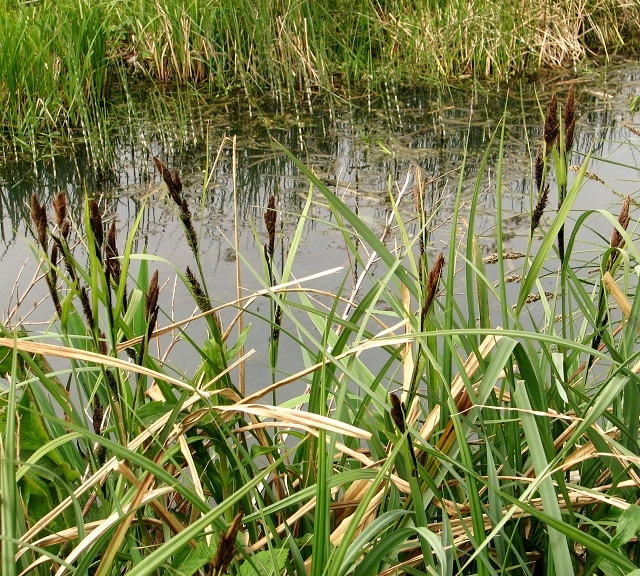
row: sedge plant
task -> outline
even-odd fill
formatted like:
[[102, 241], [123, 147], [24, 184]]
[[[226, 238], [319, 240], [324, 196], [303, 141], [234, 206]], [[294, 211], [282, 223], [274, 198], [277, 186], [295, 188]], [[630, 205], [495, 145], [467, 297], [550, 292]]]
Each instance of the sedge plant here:
[[[389, 185], [389, 212], [383, 234], [378, 235], [307, 167], [291, 156], [309, 183], [308, 199], [281, 263], [274, 258], [277, 213], [275, 200], [265, 205], [265, 230], [255, 226], [265, 243], [263, 270], [253, 269], [240, 252], [237, 261], [263, 286], [230, 302], [217, 303], [207, 288], [191, 206], [183, 198], [179, 172], [156, 160], [192, 252], [195, 268], [173, 270], [200, 309], [197, 315], [163, 326], [161, 282], [149, 269], [160, 257], [132, 252], [135, 228], [121, 244], [95, 201], [87, 200], [83, 222], [72, 222], [61, 198], [56, 200], [53, 219], [36, 197], [32, 202], [35, 253], [41, 259], [54, 317], [45, 335], [3, 326], [1, 363], [6, 379], [0, 394], [2, 574], [301, 574], [330, 576], [384, 574], [628, 574], [638, 569], [638, 382], [637, 252], [629, 203], [619, 216], [602, 210], [573, 216], [572, 207], [583, 183], [589, 157], [574, 175], [558, 160], [531, 192], [537, 200], [548, 184], [567, 183], [559, 208], [541, 208], [526, 251], [520, 254], [522, 278], [514, 291], [493, 280], [511, 254], [499, 235], [496, 258], [481, 258], [473, 215], [464, 231], [453, 227], [447, 249], [433, 251], [427, 177], [416, 176], [414, 187]], [[351, 272], [339, 267], [296, 275], [296, 259], [315, 198], [329, 206], [351, 262], [358, 262], [359, 275], [350, 290]], [[237, 384], [239, 364], [251, 362], [252, 350], [242, 353], [246, 330], [233, 341], [233, 325], [223, 326], [218, 313], [226, 307], [268, 325], [272, 342], [265, 378], [243, 392]], [[150, 344], [169, 332], [191, 344], [202, 361], [193, 373], [185, 373], [169, 356], [161, 361]], [[615, 239], [595, 250], [588, 266], [575, 255], [582, 226], [594, 217], [615, 228]], [[545, 289], [550, 271], [567, 296], [560, 318]], [[185, 326], [200, 320], [210, 329], [205, 342], [194, 341]], [[299, 352], [305, 368], [288, 374], [284, 350]], [[462, 175], [455, 193], [454, 222], [461, 218], [464, 197]], [[314, 287], [315, 279], [337, 276], [335, 292]], [[485, 173], [479, 172], [471, 201], [477, 207]], [[502, 156], [499, 152], [495, 193], [501, 195]], [[503, 147], [502, 125], [489, 146]], [[293, 397], [278, 402], [280, 392], [295, 385]], [[557, 242], [561, 228], [566, 242], [561, 260]]]

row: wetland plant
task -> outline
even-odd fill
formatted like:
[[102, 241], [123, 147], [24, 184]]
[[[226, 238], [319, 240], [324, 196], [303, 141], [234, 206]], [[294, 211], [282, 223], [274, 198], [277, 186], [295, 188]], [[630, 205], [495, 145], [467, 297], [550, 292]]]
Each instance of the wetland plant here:
[[[308, 168], [293, 158], [310, 183], [308, 197], [281, 267], [273, 265], [277, 209], [271, 199], [265, 209], [264, 272], [252, 271], [262, 288], [231, 302], [217, 303], [206, 287], [206, 276], [173, 268], [201, 312], [161, 327], [162, 283], [148, 268], [159, 257], [132, 253], [135, 225], [129, 237], [118, 241], [113, 223], [108, 228], [98, 204], [87, 199], [83, 223], [72, 222], [58, 198], [53, 223], [36, 198], [32, 204], [35, 244], [57, 316], [43, 335], [3, 325], [1, 368], [7, 379], [0, 390], [1, 569], [3, 576], [23, 574], [304, 574], [335, 576], [346, 574], [630, 574], [640, 566], [637, 532], [639, 399], [637, 251], [631, 201], [624, 202], [620, 217], [598, 210], [568, 218], [587, 169], [588, 158], [574, 175], [563, 161], [555, 164], [555, 181], [567, 183], [559, 210], [538, 221], [526, 252], [516, 255], [523, 264], [514, 294], [502, 280], [508, 252], [498, 230], [496, 258], [484, 260], [478, 248], [473, 209], [467, 229], [452, 228], [447, 251], [439, 255], [429, 242], [430, 215], [421, 208], [422, 178], [416, 177], [417, 193], [390, 188], [389, 225], [380, 238]], [[348, 270], [335, 293], [315, 288], [313, 280], [339, 271], [322, 269], [304, 279], [295, 274], [297, 252], [316, 195], [329, 205], [350, 256], [362, 272], [351, 294], [344, 289], [352, 274]], [[270, 354], [271, 373], [243, 393], [237, 383], [239, 365], [250, 361], [251, 351], [243, 354], [248, 328], [232, 341], [230, 328], [213, 315], [226, 308], [279, 330], [278, 347], [300, 355], [305, 368], [289, 374], [280, 354]], [[180, 175], [157, 161], [197, 263], [203, 257], [192, 234], [198, 234], [178, 185]], [[185, 372], [176, 360], [151, 345], [169, 334], [190, 344], [201, 360], [194, 372]], [[595, 216], [617, 230], [608, 245], [575, 254], [581, 228]], [[561, 329], [544, 291], [549, 280], [567, 291]], [[210, 332], [204, 342], [194, 341], [186, 325], [206, 321]], [[461, 221], [464, 196], [460, 179], [452, 222]], [[477, 206], [485, 175], [480, 171], [472, 201]], [[565, 228], [564, 260], [559, 260], [558, 233]], [[533, 206], [544, 189], [534, 175]], [[393, 249], [383, 240], [392, 226], [396, 233]], [[255, 304], [266, 298], [271, 305], [266, 315]], [[502, 168], [500, 151], [496, 179], [498, 198]], [[503, 125], [498, 127], [496, 145], [502, 150]]]
[[[365, 90], [381, 90], [388, 82], [441, 83], [453, 78], [514, 78], [548, 67], [577, 67], [593, 55], [637, 48], [640, 11], [636, 2], [605, 0], [538, 2], [501, 2], [450, 0], [445, 2], [393, 0], [381, 4], [373, 0], [348, 0], [338, 3], [310, 0], [295, 4], [281, 0], [128, 0], [41, 0], [30, 2], [7, 0], [0, 8], [0, 113], [2, 160], [36, 159], [57, 154], [62, 148], [84, 147], [96, 171], [113, 168], [116, 154], [113, 134], [123, 127], [131, 134], [148, 107], [150, 93], [161, 94], [168, 85], [199, 86], [214, 96], [240, 90], [248, 100], [269, 92], [285, 113], [303, 99], [310, 108], [319, 93], [343, 96], [350, 86], [362, 85]], [[136, 104], [133, 86], [143, 84], [141, 103]], [[167, 120], [159, 113], [156, 122]]]

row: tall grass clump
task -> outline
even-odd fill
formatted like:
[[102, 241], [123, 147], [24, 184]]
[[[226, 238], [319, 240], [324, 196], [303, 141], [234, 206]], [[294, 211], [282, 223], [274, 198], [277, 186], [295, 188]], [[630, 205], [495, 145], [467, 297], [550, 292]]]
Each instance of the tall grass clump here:
[[[132, 252], [133, 236], [121, 240], [95, 201], [87, 200], [83, 222], [72, 222], [61, 196], [51, 210], [33, 198], [34, 253], [40, 258], [55, 315], [45, 334], [27, 334], [19, 327], [3, 326], [1, 368], [6, 377], [0, 395], [1, 564], [3, 576], [22, 574], [323, 574], [629, 574], [640, 567], [638, 544], [638, 346], [637, 245], [631, 202], [624, 202], [619, 214], [594, 210], [576, 215], [572, 209], [588, 168], [588, 156], [575, 174], [568, 169], [570, 114], [551, 105], [545, 123], [559, 125], [555, 138], [543, 138], [532, 184], [532, 224], [525, 252], [508, 251], [498, 226], [495, 256], [482, 258], [474, 220], [492, 147], [500, 150], [495, 172], [497, 222], [502, 222], [503, 125], [498, 126], [478, 177], [466, 219], [463, 164], [451, 221], [467, 223], [463, 230], [454, 225], [442, 254], [432, 244], [433, 211], [427, 177], [417, 174], [414, 188], [389, 188], [389, 213], [379, 237], [310, 170], [292, 156], [311, 186], [287, 255], [275, 258], [278, 213], [275, 198], [265, 206], [265, 228], [256, 228], [265, 262], [261, 272], [237, 254], [237, 262], [263, 287], [222, 304], [207, 289], [196, 227], [177, 171], [156, 160], [194, 259], [173, 269], [201, 312], [163, 326], [162, 278], [150, 270], [162, 257]], [[300, 277], [295, 260], [316, 198], [327, 204], [358, 274], [337, 267]], [[249, 327], [234, 335], [241, 316], [268, 326], [269, 368], [242, 387], [240, 366], [251, 361]], [[201, 363], [188, 373], [170, 352], [176, 340], [186, 341]], [[601, 223], [603, 245], [577, 250], [582, 228]], [[519, 284], [503, 281], [507, 257], [521, 261]], [[316, 287], [316, 279], [338, 274], [335, 293]], [[297, 353], [305, 368], [288, 373], [285, 356]], [[206, 322], [208, 336], [195, 340], [186, 326]], [[539, 205], [542, 196], [562, 198], [560, 203]], [[158, 351], [169, 336], [169, 350]]]
[[45, 0], [37, 2], [9, 2], [0, 9], [0, 44], [2, 51], [0, 62], [0, 120], [5, 157], [17, 159], [29, 152], [33, 156], [57, 152], [61, 141], [86, 145], [90, 154], [99, 154], [107, 144], [107, 130], [104, 105], [111, 73], [110, 53], [113, 49], [113, 38], [108, 25], [110, 9], [103, 3], [95, 3], [82, 0]]
[[374, 91], [389, 82], [433, 83], [461, 77], [509, 78], [536, 72], [544, 67], [577, 67], [591, 56], [636, 48], [640, 13], [637, 3], [618, 0], [496, 2], [451, 0], [445, 2], [396, 0], [381, 3], [370, 0], [349, 0], [339, 3], [310, 0], [294, 3], [282, 0], [129, 0], [40, 0], [32, 2], [9, 1], [0, 8], [0, 126], [5, 160], [54, 154], [65, 144], [84, 144], [102, 169], [113, 161], [112, 135], [118, 124], [135, 121], [135, 109], [114, 120], [113, 111], [133, 85], [144, 84], [144, 90], [159, 92], [163, 83], [203, 87], [214, 95], [241, 90], [248, 99], [268, 92], [284, 110], [296, 105], [302, 95], [310, 107], [317, 94], [342, 94], [355, 85]]
[[294, 4], [280, 0], [249, 2], [177, 2], [173, 0], [136, 0], [113, 12], [121, 21], [127, 56], [139, 70], [157, 79], [197, 82], [207, 79], [219, 88], [237, 85], [249, 93], [268, 88], [284, 94], [291, 89], [338, 89], [348, 81], [377, 86], [390, 79], [419, 81], [449, 78], [463, 75], [506, 77], [536, 70], [543, 66], [566, 66], [582, 62], [587, 54], [597, 51], [609, 52], [634, 43], [639, 14], [637, 7], [617, 0], [584, 3], [571, 0], [553, 3], [525, 2], [463, 2], [456, 0], [442, 2], [394, 0], [383, 5], [369, 0], [355, 0], [334, 4], [312, 0]]

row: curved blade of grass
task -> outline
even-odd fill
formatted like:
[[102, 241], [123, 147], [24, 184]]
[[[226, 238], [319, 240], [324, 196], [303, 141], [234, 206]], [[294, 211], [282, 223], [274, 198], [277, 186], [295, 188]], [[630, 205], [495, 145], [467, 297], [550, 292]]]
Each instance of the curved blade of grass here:
[[537, 252], [533, 262], [526, 275], [522, 280], [518, 300], [515, 311], [517, 317], [525, 304], [525, 300], [532, 290], [555, 242], [559, 231], [565, 223], [570, 213], [572, 207], [580, 191], [590, 157], [588, 153], [575, 179], [562, 204], [552, 225], [545, 236], [543, 241]]
[[[558, 501], [558, 496], [555, 491], [553, 481], [549, 473], [550, 468], [541, 439], [536, 418], [532, 413], [531, 404], [527, 395], [527, 389], [523, 381], [519, 382], [512, 394], [512, 398], [518, 408], [522, 409], [520, 416], [527, 444], [536, 474], [540, 481], [539, 490], [545, 512], [558, 521], [563, 522]], [[549, 548], [552, 556], [555, 573], [562, 576], [572, 576], [574, 572], [567, 538], [563, 532], [558, 532], [555, 528], [549, 527]]]
[[361, 237], [380, 257], [385, 264], [390, 267], [396, 267], [396, 275], [401, 283], [405, 285], [416, 299], [419, 297], [414, 280], [404, 266], [398, 264], [398, 257], [390, 252], [371, 229], [343, 202], [308, 168], [293, 154], [287, 148], [276, 142], [277, 147], [284, 152], [287, 156], [296, 166], [324, 196], [333, 211], [350, 224]]
[[3, 536], [1, 548], [2, 554], [2, 573], [11, 576], [17, 574], [17, 565], [14, 559], [17, 539], [16, 530], [17, 507], [21, 497], [16, 485], [16, 439], [17, 385], [18, 381], [17, 370], [18, 349], [15, 345], [16, 339], [12, 343], [9, 339], [7, 346], [12, 346], [12, 362], [11, 375], [6, 405], [6, 417], [4, 429], [4, 438], [0, 437], [0, 492], [1, 496], [0, 515]]

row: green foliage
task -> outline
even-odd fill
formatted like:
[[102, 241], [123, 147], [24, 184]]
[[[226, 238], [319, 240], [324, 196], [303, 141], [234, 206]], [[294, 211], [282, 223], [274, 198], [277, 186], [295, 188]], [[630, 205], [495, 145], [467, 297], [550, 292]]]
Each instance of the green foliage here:
[[[410, 574], [628, 574], [640, 566], [638, 499], [638, 348], [640, 255], [626, 200], [618, 217], [607, 211], [574, 212], [589, 157], [574, 176], [567, 169], [569, 114], [563, 117], [545, 150], [531, 204], [547, 186], [564, 188], [561, 208], [535, 207], [542, 215], [527, 236], [519, 288], [507, 290], [503, 277], [507, 253], [499, 230], [495, 257], [481, 259], [473, 212], [467, 229], [453, 228], [445, 257], [432, 254], [429, 233], [436, 221], [425, 205], [421, 177], [407, 204], [408, 188], [390, 195], [387, 226], [396, 235], [391, 244], [380, 238], [302, 163], [295, 161], [310, 183], [309, 196], [283, 263], [265, 251], [262, 272], [254, 271], [239, 253], [237, 259], [262, 287], [249, 297], [212, 308], [193, 223], [175, 173], [157, 164], [170, 189], [195, 265], [171, 269], [202, 312], [158, 331], [158, 311], [166, 305], [154, 267], [162, 257], [132, 252], [137, 223], [122, 246], [113, 229], [105, 230], [98, 205], [88, 200], [83, 224], [57, 213], [53, 224], [34, 198], [31, 205], [44, 280], [58, 309], [47, 333], [36, 335], [3, 327], [1, 366], [8, 382], [0, 391], [2, 574], [24, 573], [167, 574], [312, 574], [334, 576], [403, 572]], [[337, 268], [301, 278], [295, 262], [313, 201], [319, 196], [329, 205], [353, 267], [335, 282], [335, 293], [315, 288], [315, 280], [339, 272]], [[269, 365], [245, 392], [240, 367], [251, 360], [252, 332], [239, 319], [248, 314], [269, 328]], [[583, 246], [579, 235], [589, 217], [617, 230], [608, 244]], [[175, 343], [189, 347], [199, 360], [192, 374], [171, 351]], [[502, 221], [502, 153], [495, 172], [497, 222]], [[472, 210], [478, 208], [489, 156], [487, 152], [471, 201]], [[461, 179], [456, 192], [454, 221], [462, 219], [466, 198]], [[288, 375], [285, 360], [298, 353], [305, 369]], [[187, 327], [199, 321], [209, 334], [195, 342]], [[218, 312], [225, 307], [233, 311], [233, 324], [224, 326]], [[502, 147], [504, 133], [499, 125], [493, 145]], [[547, 300], [549, 283], [564, 293]], [[165, 354], [155, 350], [168, 337], [172, 341]], [[61, 256], [51, 257], [54, 243]]]
[[610, 544], [612, 548], [618, 548], [630, 541], [633, 538], [640, 532], [640, 508], [636, 505], [631, 505], [621, 514], [617, 524], [617, 528], [615, 536], [611, 540]]

